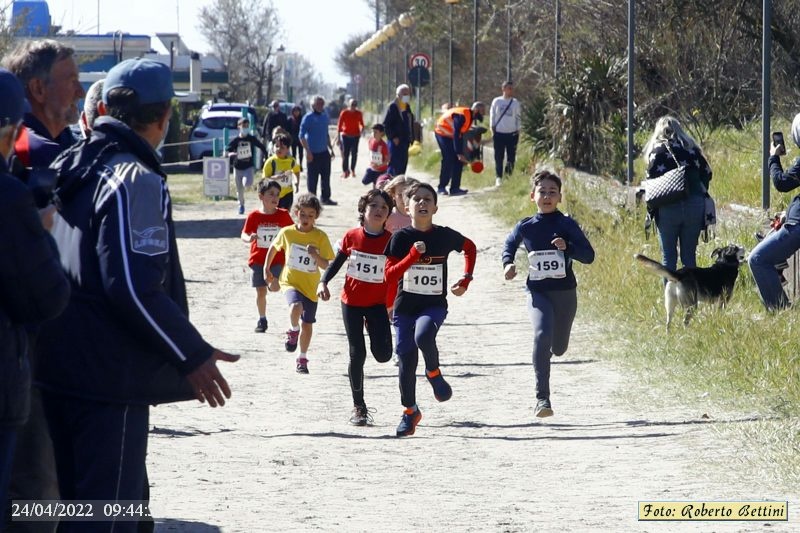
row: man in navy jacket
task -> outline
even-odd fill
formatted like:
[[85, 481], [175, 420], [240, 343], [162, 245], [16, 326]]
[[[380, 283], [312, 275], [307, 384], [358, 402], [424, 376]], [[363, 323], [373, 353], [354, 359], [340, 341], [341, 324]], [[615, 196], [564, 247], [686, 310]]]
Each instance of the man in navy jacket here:
[[[45, 410], [55, 446], [61, 498], [77, 500], [139, 500], [143, 492], [149, 405], [197, 398], [215, 408], [230, 397], [230, 388], [215, 364], [217, 360], [236, 361], [239, 357], [216, 350], [205, 341], [189, 321], [185, 286], [176, 246], [169, 191], [155, 151], [167, 132], [173, 93], [171, 74], [167, 66], [148, 60], [127, 60], [110, 69], [102, 92], [106, 115], [96, 120], [91, 136], [63, 154], [52, 164], [59, 177], [56, 199], [59, 209], [52, 231], [61, 255], [61, 262], [72, 284], [73, 295], [64, 314], [51, 324], [40, 342], [41, 361], [36, 371], [36, 381], [43, 389]], [[70, 522], [61, 525], [79, 531], [94, 531], [95, 524]], [[117, 523], [115, 531], [135, 531], [136, 523]]]

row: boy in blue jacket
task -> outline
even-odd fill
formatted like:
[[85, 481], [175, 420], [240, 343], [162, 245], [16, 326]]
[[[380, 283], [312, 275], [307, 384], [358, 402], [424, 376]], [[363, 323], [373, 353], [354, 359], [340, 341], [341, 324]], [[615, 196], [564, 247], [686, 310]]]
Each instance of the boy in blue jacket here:
[[536, 416], [541, 418], [553, 416], [549, 387], [550, 359], [552, 355], [560, 356], [567, 351], [573, 321], [577, 310], [576, 281], [572, 268], [573, 259], [588, 265], [594, 261], [595, 253], [590, 243], [577, 223], [556, 208], [561, 198], [561, 178], [547, 170], [536, 173], [532, 178], [531, 200], [537, 205], [538, 213], [520, 221], [506, 238], [502, 258], [506, 281], [516, 277], [515, 255], [520, 243], [524, 244], [530, 263], [526, 288], [528, 292], [528, 305], [534, 332], [533, 362], [536, 378]]

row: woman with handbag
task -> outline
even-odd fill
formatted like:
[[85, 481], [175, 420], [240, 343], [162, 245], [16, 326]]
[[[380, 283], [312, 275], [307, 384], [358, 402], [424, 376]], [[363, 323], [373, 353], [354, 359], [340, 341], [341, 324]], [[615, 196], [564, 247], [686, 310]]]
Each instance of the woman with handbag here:
[[705, 226], [705, 207], [708, 188], [712, 175], [712, 171], [699, 146], [682, 128], [677, 119], [671, 116], [663, 116], [657, 120], [653, 134], [644, 149], [643, 156], [646, 163], [647, 180], [659, 178], [672, 171], [673, 175], [683, 173], [684, 181], [682, 194], [673, 194], [664, 202], [648, 202], [648, 209], [652, 210], [655, 203], [661, 204], [655, 209], [654, 216], [658, 230], [662, 252], [662, 265], [673, 270], [677, 269], [678, 249], [683, 267], [696, 267], [696, 249], [700, 234]]

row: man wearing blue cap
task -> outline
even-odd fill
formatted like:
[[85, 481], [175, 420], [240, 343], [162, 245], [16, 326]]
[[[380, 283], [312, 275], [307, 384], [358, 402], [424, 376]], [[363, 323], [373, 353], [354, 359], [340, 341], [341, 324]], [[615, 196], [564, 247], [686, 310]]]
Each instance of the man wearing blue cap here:
[[[185, 285], [177, 251], [170, 196], [156, 150], [167, 133], [173, 93], [171, 73], [166, 65], [150, 60], [126, 60], [109, 70], [102, 92], [106, 115], [97, 119], [90, 137], [62, 154], [52, 165], [59, 177], [55, 200], [59, 209], [52, 230], [74, 293], [63, 315], [48, 325], [48, 335], [41, 340], [41, 363], [36, 370], [36, 381], [42, 388], [46, 413], [54, 444], [62, 500], [140, 500], [143, 493], [149, 405], [197, 398], [215, 408], [230, 397], [230, 389], [215, 361], [236, 361], [239, 357], [217, 350], [207, 343], [189, 321]], [[108, 531], [108, 525], [69, 522], [59, 525], [65, 531]], [[117, 522], [113, 531], [136, 531], [136, 522]]]
[[29, 412], [30, 372], [28, 357], [28, 329], [59, 314], [67, 304], [69, 293], [69, 283], [61, 267], [54, 243], [43, 227], [31, 193], [25, 185], [9, 173], [7, 163], [13, 152], [15, 140], [23, 119], [24, 89], [19, 80], [7, 70], [0, 68], [0, 145], [0, 259], [0, 358], [0, 465], [0, 501], [5, 509], [18, 426], [25, 422]]

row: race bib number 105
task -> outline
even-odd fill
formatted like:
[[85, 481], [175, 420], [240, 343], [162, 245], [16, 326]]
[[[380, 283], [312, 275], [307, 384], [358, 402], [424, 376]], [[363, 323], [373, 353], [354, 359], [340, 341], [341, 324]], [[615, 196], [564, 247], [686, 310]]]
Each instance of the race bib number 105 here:
[[444, 285], [443, 264], [435, 265], [413, 265], [404, 273], [403, 280], [403, 291], [416, 294], [425, 295], [443, 295]]
[[566, 260], [563, 252], [559, 250], [544, 250], [538, 251], [534, 250], [528, 254], [529, 262], [529, 280], [541, 280], [551, 278], [557, 279], [566, 277]]

